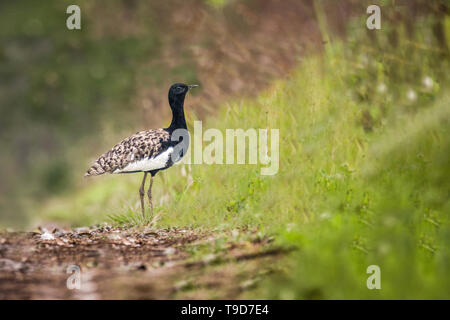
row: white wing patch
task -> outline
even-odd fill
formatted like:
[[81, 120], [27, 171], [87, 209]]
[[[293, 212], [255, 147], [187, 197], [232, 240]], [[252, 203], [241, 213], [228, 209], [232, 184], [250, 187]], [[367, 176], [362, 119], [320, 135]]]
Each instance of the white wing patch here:
[[141, 171], [145, 172], [160, 169], [165, 167], [170, 158], [173, 151], [173, 147], [169, 147], [167, 150], [160, 154], [155, 157], [150, 158], [146, 158], [130, 163], [122, 169], [118, 169], [113, 172], [114, 173], [130, 172]]

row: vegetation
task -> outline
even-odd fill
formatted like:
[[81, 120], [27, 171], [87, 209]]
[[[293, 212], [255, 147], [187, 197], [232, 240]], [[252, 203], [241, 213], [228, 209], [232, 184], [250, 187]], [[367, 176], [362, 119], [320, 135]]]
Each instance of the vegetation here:
[[[294, 72], [286, 79], [276, 81], [256, 98], [238, 99], [221, 105], [217, 113], [204, 121], [203, 127], [224, 130], [228, 128], [280, 128], [280, 170], [275, 176], [261, 176], [259, 166], [245, 165], [180, 165], [157, 175], [153, 188], [156, 216], [151, 227], [187, 227], [228, 232], [235, 230], [257, 230], [261, 237], [272, 236], [276, 245], [296, 250], [276, 262], [277, 272], [248, 294], [249, 298], [295, 299], [300, 298], [388, 298], [449, 298], [450, 279], [447, 275], [450, 263], [449, 193], [450, 189], [450, 90], [449, 68], [450, 18], [424, 16], [417, 20], [412, 29], [396, 28], [393, 20], [370, 37], [363, 27], [365, 16], [347, 25], [347, 38], [327, 43], [326, 50], [303, 58]], [[87, 179], [77, 188], [53, 197], [35, 208], [36, 222], [51, 221], [78, 226], [105, 222], [125, 226], [142, 225], [146, 223], [139, 215], [137, 187], [142, 177], [138, 175], [107, 175], [92, 179]], [[377, 264], [381, 269], [381, 290], [368, 290], [366, 268]], [[191, 113], [189, 120], [190, 128], [196, 118]], [[209, 248], [202, 248], [202, 254], [208, 254]]]
[[[254, 297], [281, 298], [448, 298], [450, 284], [446, 274], [450, 259], [449, 195], [450, 113], [448, 86], [448, 55], [430, 46], [422, 47], [428, 24], [424, 19], [421, 31], [414, 35], [413, 41], [400, 34], [398, 46], [389, 46], [390, 50], [378, 49], [360, 35], [354, 33], [346, 45], [336, 40], [325, 54], [305, 58], [294, 74], [284, 81], [277, 82], [256, 99], [243, 100], [223, 105], [219, 114], [207, 120], [203, 127], [225, 128], [280, 128], [280, 170], [276, 176], [261, 176], [257, 167], [246, 165], [204, 165], [178, 166], [159, 175], [155, 182], [154, 191], [159, 217], [157, 227], [185, 226], [222, 230], [257, 228], [261, 235], [274, 235], [277, 244], [298, 249], [278, 263], [283, 272], [279, 272], [254, 293]], [[45, 219], [69, 221], [79, 225], [102, 221], [111, 215], [115, 223], [132, 223], [138, 221], [131, 215], [138, 213], [136, 186], [141, 176], [109, 176], [87, 183], [78, 193], [55, 200], [43, 210]], [[368, 265], [380, 265], [382, 277], [382, 290], [368, 290], [366, 285]], [[388, 43], [387, 35], [382, 32], [378, 43]]]
[[[34, 1], [27, 0], [18, 2], [0, 2], [0, 71], [3, 75], [0, 81], [0, 177], [0, 226], [24, 227], [29, 224], [36, 205], [49, 197], [80, 188], [79, 178], [88, 163], [87, 158], [98, 156], [105, 146], [111, 146], [123, 137], [143, 129], [161, 126], [171, 116], [167, 105], [167, 87], [174, 82], [201, 83], [201, 88], [193, 92], [190, 113], [202, 117], [213, 112], [219, 103], [233, 96], [255, 95], [273, 79], [285, 74], [295, 63], [296, 55], [310, 44], [316, 32], [310, 3], [294, 1], [275, 2], [233, 1], [178, 0], [156, 1], [121, 1], [81, 0], [76, 2], [81, 8], [81, 30], [67, 30], [66, 25], [66, 9], [73, 1], [47, 1], [37, 7]], [[272, 46], [275, 38], [280, 45]]]

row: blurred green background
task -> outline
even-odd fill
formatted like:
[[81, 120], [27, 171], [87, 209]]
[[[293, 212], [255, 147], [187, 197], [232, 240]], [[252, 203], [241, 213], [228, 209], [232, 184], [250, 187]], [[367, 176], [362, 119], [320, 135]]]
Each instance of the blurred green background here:
[[[449, 82], [450, 5], [448, 1], [296, 1], [292, 0], [168, 1], [76, 1], [82, 12], [82, 31], [67, 31], [65, 8], [74, 1], [47, 1], [38, 5], [31, 1], [0, 3], [0, 148], [1, 174], [0, 191], [0, 225], [26, 228], [50, 222], [71, 226], [106, 222], [135, 225], [135, 213], [139, 213], [137, 189], [141, 176], [106, 176], [87, 181], [81, 177], [92, 160], [122, 138], [143, 128], [167, 126], [171, 118], [166, 100], [168, 86], [175, 81], [201, 84], [201, 89], [188, 98], [188, 125], [202, 118], [205, 128], [280, 128], [280, 171], [276, 176], [262, 177], [254, 166], [208, 166], [176, 167], [161, 174], [155, 187], [156, 210], [164, 214], [158, 226], [189, 226], [223, 230], [257, 228], [264, 235], [274, 236], [277, 244], [299, 249], [279, 263], [281, 271], [266, 281], [250, 298], [449, 298], [450, 237], [449, 216], [450, 95]], [[381, 265], [384, 289], [369, 291], [365, 285], [367, 265]], [[380, 4], [382, 16], [381, 30], [366, 29], [367, 5]]]
[[[219, 103], [229, 96], [254, 96], [275, 77], [283, 76], [293, 67], [299, 51], [310, 44], [318, 33], [313, 27], [303, 31], [304, 26], [315, 23], [311, 3], [291, 3], [251, 1], [131, 1], [76, 1], [81, 8], [82, 30], [67, 30], [66, 25], [66, 9], [73, 1], [46, 1], [37, 5], [32, 1], [2, 2], [0, 13], [1, 65], [0, 110], [1, 164], [1, 224], [23, 225], [29, 222], [31, 210], [49, 196], [68, 191], [76, 187], [89, 161], [124, 136], [144, 128], [165, 126], [170, 119], [170, 111], [167, 107], [167, 89], [174, 82], [201, 83], [203, 87], [192, 104], [191, 114], [199, 117], [213, 113]], [[272, 43], [281, 33], [285, 39], [272, 49]], [[290, 13], [290, 24], [282, 21], [286, 13]]]

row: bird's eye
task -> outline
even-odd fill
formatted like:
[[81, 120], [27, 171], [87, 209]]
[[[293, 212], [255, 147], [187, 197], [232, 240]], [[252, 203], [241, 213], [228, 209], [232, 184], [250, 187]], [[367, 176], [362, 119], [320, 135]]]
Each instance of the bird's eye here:
[[184, 90], [184, 88], [182, 87], [177, 87], [176, 92], [178, 93], [182, 93]]

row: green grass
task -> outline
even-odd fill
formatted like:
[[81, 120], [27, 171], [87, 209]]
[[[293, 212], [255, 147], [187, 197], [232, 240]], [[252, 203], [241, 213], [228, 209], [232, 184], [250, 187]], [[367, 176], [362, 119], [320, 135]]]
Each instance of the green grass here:
[[[448, 59], [443, 59], [437, 68], [430, 56], [426, 59], [415, 51], [372, 52], [362, 45], [355, 47], [335, 43], [326, 57], [319, 55], [305, 59], [289, 79], [275, 83], [257, 98], [224, 104], [218, 115], [204, 122], [203, 129], [212, 128], [280, 128], [280, 170], [275, 176], [260, 176], [260, 167], [247, 165], [193, 165], [189, 167], [176, 166], [156, 176], [154, 187], [155, 212], [161, 216], [155, 227], [187, 226], [209, 230], [225, 230], [257, 228], [262, 235], [274, 235], [276, 244], [299, 249], [278, 263], [279, 273], [265, 281], [259, 290], [252, 291], [253, 298], [450, 298], [450, 278], [446, 275], [450, 265], [449, 193], [450, 189], [450, 140], [449, 129], [450, 113], [448, 79], [443, 70], [448, 70]], [[54, 199], [41, 208], [38, 216], [45, 220], [57, 220], [77, 225], [106, 221], [129, 225], [141, 223], [138, 192], [141, 175], [103, 176], [95, 180], [87, 180], [77, 193]], [[366, 285], [368, 265], [378, 265], [381, 269], [381, 290], [368, 290]], [[431, 89], [422, 83], [425, 76], [434, 80]], [[415, 90], [415, 99], [408, 98], [408, 90]], [[384, 84], [384, 90], [376, 91]]]

